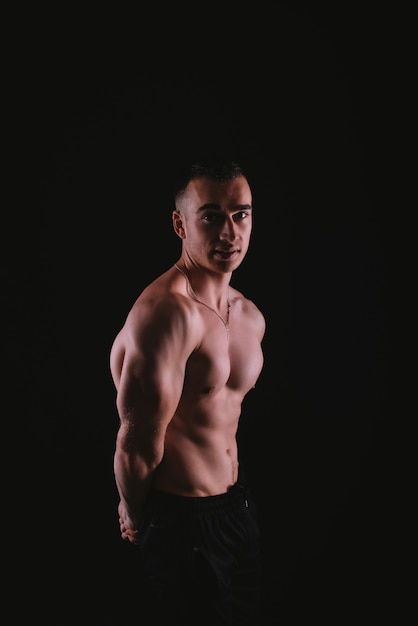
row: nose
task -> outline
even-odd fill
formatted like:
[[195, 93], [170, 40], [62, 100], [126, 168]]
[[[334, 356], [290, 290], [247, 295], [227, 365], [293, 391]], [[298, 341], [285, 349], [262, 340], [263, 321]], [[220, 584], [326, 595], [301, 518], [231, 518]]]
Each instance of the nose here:
[[233, 242], [236, 237], [235, 229], [236, 225], [233, 219], [227, 217], [224, 221], [222, 225], [221, 231], [219, 236], [220, 240], [224, 241]]

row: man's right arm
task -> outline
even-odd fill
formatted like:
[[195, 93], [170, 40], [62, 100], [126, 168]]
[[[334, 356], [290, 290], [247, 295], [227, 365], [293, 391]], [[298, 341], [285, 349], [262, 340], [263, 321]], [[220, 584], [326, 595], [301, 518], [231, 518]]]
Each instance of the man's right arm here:
[[[117, 408], [120, 420], [120, 427], [117, 435], [114, 459], [114, 472], [116, 484], [120, 498], [119, 514], [122, 537], [134, 542], [136, 537], [135, 532], [139, 525], [147, 496], [155, 474], [163, 458], [166, 429], [175, 412], [182, 392], [187, 355], [185, 351], [185, 336], [178, 332], [178, 325], [173, 333], [173, 314], [168, 312], [146, 317], [150, 321], [145, 325], [140, 323], [139, 312], [131, 314], [122, 332], [123, 356], [117, 388]], [[188, 330], [184, 324], [184, 334]]]

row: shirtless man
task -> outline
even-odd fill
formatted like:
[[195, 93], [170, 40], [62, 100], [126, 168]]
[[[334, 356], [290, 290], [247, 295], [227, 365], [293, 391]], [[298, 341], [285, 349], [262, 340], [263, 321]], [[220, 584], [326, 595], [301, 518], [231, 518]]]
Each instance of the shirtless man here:
[[238, 164], [227, 161], [210, 160], [193, 164], [174, 194], [173, 227], [181, 242], [181, 255], [173, 265], [144, 289], [134, 304], [112, 347], [110, 361], [112, 375], [117, 392], [117, 409], [120, 421], [114, 458], [114, 473], [120, 500], [118, 511], [122, 538], [138, 546], [138, 564], [150, 586], [142, 596], [139, 588], [138, 609], [144, 599], [152, 599], [153, 617], [169, 620], [169, 624], [237, 624], [258, 623], [260, 546], [256, 512], [250, 491], [241, 474], [236, 436], [244, 397], [255, 385], [263, 366], [262, 342], [265, 330], [265, 319], [255, 304], [230, 285], [231, 277], [246, 256], [252, 230], [252, 193], [246, 176]]

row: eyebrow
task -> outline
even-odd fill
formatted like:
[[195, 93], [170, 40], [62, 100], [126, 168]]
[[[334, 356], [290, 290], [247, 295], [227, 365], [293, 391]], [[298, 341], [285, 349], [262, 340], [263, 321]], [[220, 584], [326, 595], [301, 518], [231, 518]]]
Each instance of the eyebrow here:
[[[215, 210], [219, 211], [221, 210], [221, 206], [219, 204], [215, 203], [206, 203], [197, 209], [197, 213], [206, 211], [207, 210]], [[240, 205], [236, 205], [233, 209], [235, 211], [242, 211], [247, 210], [252, 211], [253, 208], [252, 205], [246, 204], [238, 204]]]

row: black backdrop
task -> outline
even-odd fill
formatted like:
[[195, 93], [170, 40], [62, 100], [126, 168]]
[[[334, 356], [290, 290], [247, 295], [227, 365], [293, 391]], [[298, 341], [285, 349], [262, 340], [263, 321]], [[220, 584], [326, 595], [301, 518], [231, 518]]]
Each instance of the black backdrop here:
[[394, 553], [388, 511], [393, 491], [388, 430], [387, 364], [390, 347], [388, 338], [385, 183], [380, 169], [385, 138], [381, 133], [388, 49], [373, 10], [322, 6], [292, 8], [286, 2], [251, 13], [228, 11], [215, 5], [204, 15], [152, 10], [114, 26], [97, 21], [53, 16], [53, 28], [39, 28], [25, 52], [22, 92], [24, 125], [28, 127], [24, 152], [37, 181], [28, 190], [29, 203], [12, 218], [20, 236], [16, 256], [6, 268], [7, 354], [14, 375], [10, 390], [18, 432], [14, 457], [15, 494], [24, 511], [20, 535], [29, 536], [14, 561], [16, 579], [24, 593], [23, 610], [55, 626], [120, 626], [119, 606], [134, 617], [141, 610], [140, 593], [134, 590], [132, 551], [119, 538], [112, 464], [117, 418], [108, 364], [110, 346], [136, 296], [146, 284], [175, 261], [181, 248], [171, 226], [172, 205], [167, 177], [174, 161], [195, 151], [226, 150], [246, 164], [254, 192], [254, 229], [249, 254], [233, 278], [233, 284], [256, 302], [266, 315], [265, 366], [258, 384], [244, 404], [239, 435], [243, 459], [259, 505], [265, 557], [265, 607], [271, 624], [353, 624], [359, 613], [371, 620], [390, 611]]

